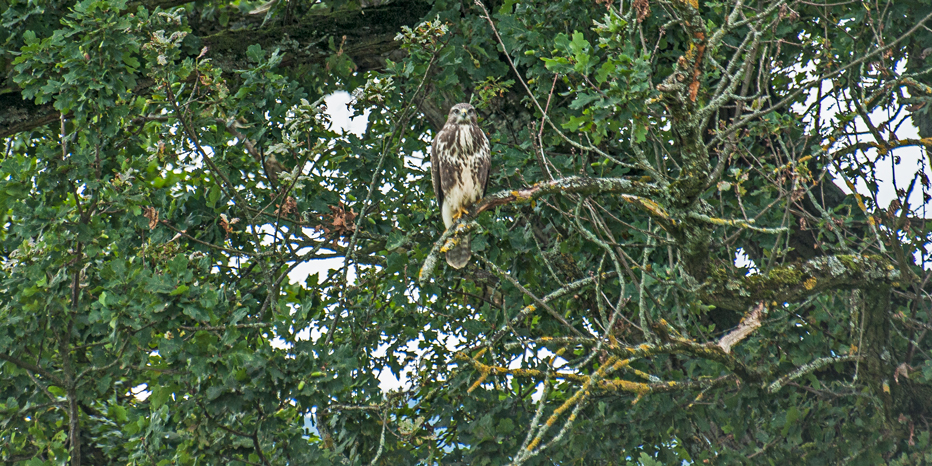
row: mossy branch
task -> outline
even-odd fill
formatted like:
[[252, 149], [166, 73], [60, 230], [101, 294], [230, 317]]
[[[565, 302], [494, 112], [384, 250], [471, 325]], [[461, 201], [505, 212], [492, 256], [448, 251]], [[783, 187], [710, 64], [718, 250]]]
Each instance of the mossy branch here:
[[664, 216], [665, 211], [646, 197], [659, 197], [662, 191], [655, 184], [641, 181], [621, 178], [593, 178], [574, 176], [536, 184], [520, 190], [507, 190], [485, 197], [472, 206], [467, 213], [454, 222], [434, 244], [419, 272], [419, 281], [422, 285], [429, 280], [436, 266], [441, 249], [452, 236], [466, 233], [479, 227], [474, 221], [480, 213], [495, 207], [511, 203], [530, 202], [545, 195], [558, 193], [588, 195], [618, 193], [625, 195], [624, 199], [643, 208], [653, 215]]
[[692, 219], [714, 225], [725, 226], [732, 226], [749, 229], [753, 231], [768, 234], [775, 234], [789, 231], [789, 228], [785, 227], [773, 228], [766, 228], [758, 227], [753, 225], [754, 221], [753, 219], [745, 220], [740, 220], [724, 219], [712, 217], [691, 211], [687, 216]]
[[782, 377], [765, 387], [769, 393], [775, 393], [781, 389], [785, 384], [802, 376], [818, 370], [830, 364], [852, 361], [860, 359], [859, 355], [847, 355], [839, 357], [825, 357], [817, 359], [800, 367], [794, 371]]
[[[620, 380], [602, 380], [608, 375], [628, 366], [633, 361], [639, 358], [621, 359], [617, 356], [611, 356], [608, 361], [599, 368], [593, 376], [572, 372], [553, 371], [548, 376], [552, 378], [564, 380], [581, 384], [585, 388], [594, 388], [609, 391], [626, 391], [641, 396], [651, 392], [655, 386], [665, 386], [670, 383], [650, 384]], [[511, 369], [500, 366], [484, 364], [474, 357], [469, 356], [462, 352], [458, 352], [454, 357], [458, 360], [466, 362], [480, 373], [479, 379], [469, 390], [473, 390], [489, 376], [511, 376], [525, 378], [543, 379], [547, 372], [534, 369]]]
[[873, 255], [834, 255], [815, 258], [803, 263], [774, 268], [765, 274], [758, 274], [726, 279], [713, 271], [702, 292], [702, 300], [719, 307], [743, 312], [761, 302], [774, 303], [795, 302], [820, 293], [861, 286], [866, 282], [879, 282], [895, 284], [902, 279], [902, 272], [881, 256]]

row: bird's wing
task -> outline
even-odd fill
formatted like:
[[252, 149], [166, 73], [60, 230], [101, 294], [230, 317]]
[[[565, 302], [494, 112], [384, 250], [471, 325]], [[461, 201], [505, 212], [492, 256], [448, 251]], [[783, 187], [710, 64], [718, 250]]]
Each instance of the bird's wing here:
[[478, 178], [479, 184], [482, 188], [481, 195], [484, 198], [486, 191], [489, 177], [491, 161], [490, 145], [488, 140], [482, 131], [478, 126], [473, 127], [474, 134], [473, 135], [474, 139], [481, 141], [479, 148], [480, 154], [478, 168]]
[[431, 174], [434, 192], [438, 203], [438, 207], [442, 210], [443, 202], [444, 201], [441, 181], [440, 158], [438, 154], [442, 148], [437, 146], [444, 144], [440, 141], [443, 130], [441, 130], [435, 137], [432, 143], [431, 150]]

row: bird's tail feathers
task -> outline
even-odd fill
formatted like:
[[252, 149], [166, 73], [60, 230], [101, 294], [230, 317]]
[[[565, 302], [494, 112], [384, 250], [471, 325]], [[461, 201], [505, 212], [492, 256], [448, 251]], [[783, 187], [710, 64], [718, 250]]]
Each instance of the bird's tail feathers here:
[[471, 251], [468, 236], [460, 239], [457, 244], [445, 253], [446, 262], [453, 268], [460, 269], [466, 266], [471, 256]]

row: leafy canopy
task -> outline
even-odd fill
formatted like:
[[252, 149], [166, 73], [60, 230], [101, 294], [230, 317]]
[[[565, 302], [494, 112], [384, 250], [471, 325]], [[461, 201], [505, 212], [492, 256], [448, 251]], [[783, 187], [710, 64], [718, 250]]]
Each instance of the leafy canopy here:
[[[3, 2], [0, 193], [0, 460], [13, 464], [680, 464], [804, 463], [915, 464], [930, 462], [932, 407], [929, 181], [932, 142], [932, 39], [929, 0], [866, 3], [641, 1], [451, 2], [235, 2], [7, 0]], [[444, 266], [437, 253], [452, 234], [443, 230], [429, 180], [429, 144], [450, 106], [466, 100], [476, 105], [493, 146], [494, 162], [487, 198], [459, 222], [458, 234], [472, 234], [473, 262], [460, 272]], [[340, 89], [352, 92], [355, 113], [369, 112], [365, 134], [337, 131], [329, 124], [324, 97]], [[401, 389], [384, 390], [379, 381], [386, 373], [405, 380]], [[319, 273], [298, 273], [326, 258], [341, 264]]]

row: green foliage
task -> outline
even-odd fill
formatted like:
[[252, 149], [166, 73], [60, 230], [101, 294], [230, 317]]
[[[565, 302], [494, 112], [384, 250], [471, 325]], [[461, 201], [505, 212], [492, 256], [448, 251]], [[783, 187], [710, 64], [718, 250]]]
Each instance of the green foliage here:
[[[857, 3], [830, 9], [799, 3], [736, 9], [734, 2], [686, 3], [501, 2], [483, 5], [437, 0], [422, 21], [376, 35], [374, 22], [354, 28], [358, 34], [317, 36], [301, 28], [322, 14], [335, 23], [393, 20], [392, 7], [319, 2], [312, 6], [281, 2], [261, 11], [246, 3], [194, 3], [168, 9], [117, 0], [70, 2], [3, 2], [0, 60], [7, 74], [0, 97], [54, 113], [4, 139], [0, 184], [0, 461], [12, 464], [640, 464], [922, 464], [930, 461], [932, 363], [929, 354], [929, 226], [916, 199], [930, 199], [926, 160], [909, 183], [896, 185], [892, 204], [879, 165], [897, 162], [902, 146], [932, 146], [905, 133], [905, 119], [929, 104], [930, 32], [918, 25], [930, 7], [927, 1], [894, 2], [884, 12]], [[471, 215], [473, 262], [460, 272], [441, 266], [423, 281], [418, 274], [443, 230], [427, 166], [430, 140], [451, 104], [472, 100], [492, 143], [494, 163], [487, 192], [495, 207]], [[323, 98], [338, 89], [352, 92], [355, 113], [370, 112], [363, 135], [332, 129]], [[837, 193], [832, 178], [860, 189], [859, 198]], [[406, 381], [393, 391], [379, 386], [388, 374]], [[295, 272], [334, 259], [305, 277]]]

